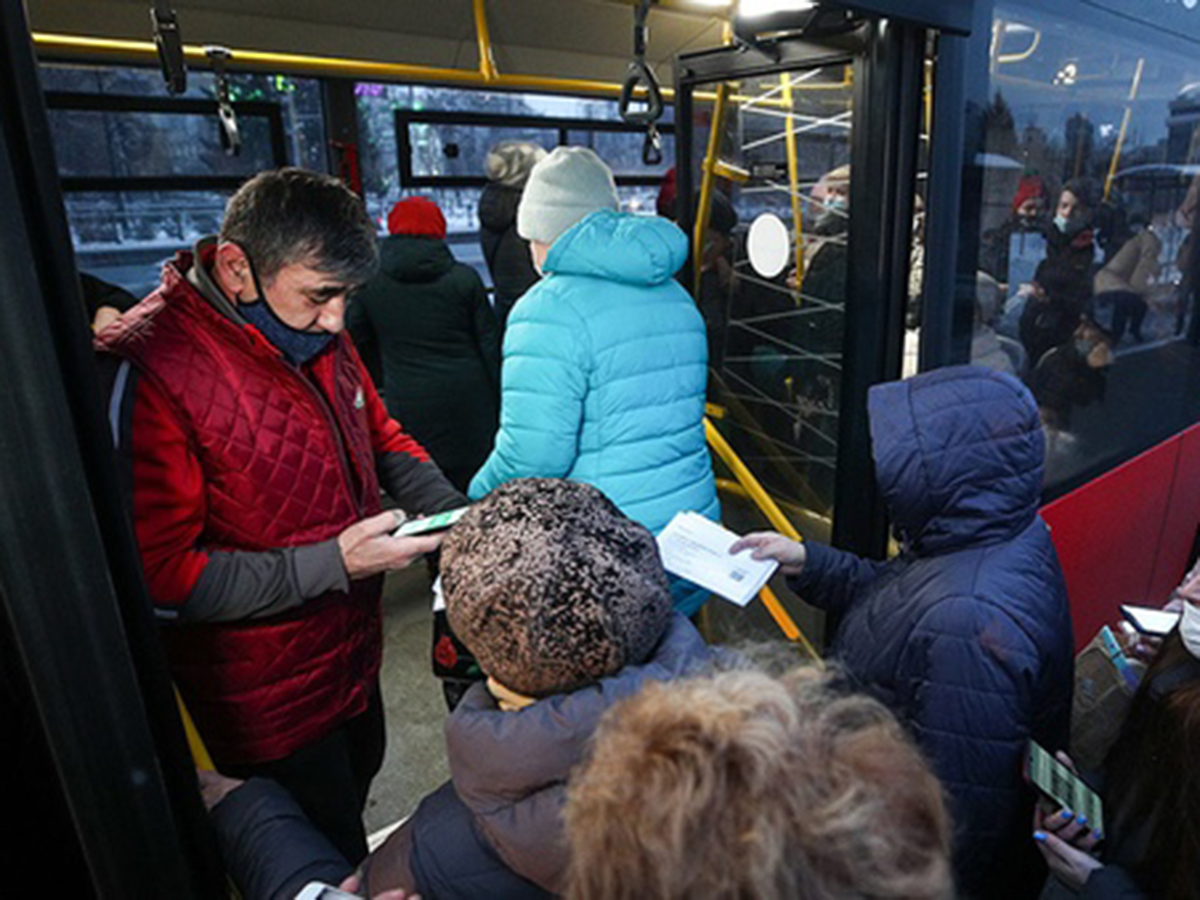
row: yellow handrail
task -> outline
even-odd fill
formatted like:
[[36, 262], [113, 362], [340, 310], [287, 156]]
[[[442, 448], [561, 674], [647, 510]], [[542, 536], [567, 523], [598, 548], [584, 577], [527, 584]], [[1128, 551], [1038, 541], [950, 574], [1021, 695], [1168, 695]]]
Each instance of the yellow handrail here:
[[[253, 70], [292, 74], [330, 75], [352, 78], [367, 78], [424, 83], [446, 83], [577, 94], [619, 95], [622, 85], [614, 82], [544, 76], [493, 73], [490, 80], [482, 69], [460, 69], [370, 60], [231, 48], [230, 71]], [[124, 61], [157, 62], [157, 49], [152, 41], [106, 38], [34, 31], [32, 38], [39, 53], [78, 56], [89, 59], [107, 57]], [[203, 63], [207, 61], [203, 46], [185, 43], [182, 50], [186, 58]], [[665, 99], [674, 99], [674, 89], [664, 87], [662, 91]], [[644, 93], [644, 86], [637, 86], [635, 93]]]
[[710, 125], [710, 130], [706, 154], [701, 169], [701, 182], [693, 232], [694, 250], [693, 296], [699, 299], [702, 277], [706, 233], [710, 222], [712, 193], [719, 163], [720, 146], [728, 95], [730, 91], [728, 83], [721, 83], [717, 89]]
[[[781, 511], [778, 506], [712, 423], [706, 415], [704, 422], [707, 441], [712, 448], [776, 530], [790, 538], [799, 541], [804, 539]], [[818, 665], [823, 665], [821, 657], [768, 585], [760, 590], [760, 599], [787, 639], [799, 643]]]
[[782, 84], [782, 96], [788, 111], [785, 134], [790, 196], [793, 220], [796, 291], [797, 302], [799, 302], [804, 275], [804, 256], [801, 202], [799, 191], [798, 153], [794, 117], [794, 100], [792, 80], [790, 73], [784, 73], [780, 76]]
[[1132, 81], [1130, 92], [1124, 113], [1119, 133], [1104, 186], [1103, 199], [1108, 200], [1115, 180], [1132, 112], [1132, 107], [1137, 97], [1143, 72], [1145, 59], [1139, 58]]
[[215, 766], [211, 757], [177, 689], [175, 689], [175, 695], [180, 716], [185, 729], [185, 733], [195, 766], [203, 770], [215, 771]]
[[485, 5], [485, 0], [473, 0], [479, 57], [479, 68], [484, 80], [488, 82], [495, 81], [499, 75], [494, 59]]

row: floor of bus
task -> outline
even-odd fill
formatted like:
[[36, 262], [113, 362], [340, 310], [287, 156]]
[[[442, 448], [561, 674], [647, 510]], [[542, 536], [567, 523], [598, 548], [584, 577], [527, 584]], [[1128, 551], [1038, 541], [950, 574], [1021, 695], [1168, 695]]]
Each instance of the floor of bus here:
[[[410, 814], [422, 797], [448, 779], [443, 736], [446, 709], [439, 681], [432, 675], [430, 659], [432, 624], [430, 582], [425, 566], [417, 564], [404, 571], [389, 574], [384, 589], [384, 654], [381, 682], [387, 719], [388, 743], [383, 767], [372, 786], [364, 816], [368, 835], [384, 829]], [[763, 645], [783, 645], [781, 631], [757, 599], [744, 609], [716, 598], [707, 604], [709, 634], [718, 642], [744, 647], [752, 646], [761, 659]], [[772, 581], [773, 588], [807, 637], [820, 647], [822, 614], [798, 601], [777, 575]], [[725, 524], [740, 532], [766, 527], [758, 516], [730, 502], [723, 503]], [[788, 660], [803, 658], [799, 651], [781, 650]]]

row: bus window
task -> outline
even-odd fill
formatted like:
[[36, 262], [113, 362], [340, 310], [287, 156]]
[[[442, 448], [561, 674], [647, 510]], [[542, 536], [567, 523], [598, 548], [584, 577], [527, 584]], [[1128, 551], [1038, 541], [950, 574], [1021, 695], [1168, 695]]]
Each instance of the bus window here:
[[364, 82], [355, 84], [364, 192], [369, 212], [382, 229], [391, 208], [401, 197], [419, 193], [435, 201], [446, 216], [450, 243], [458, 261], [473, 266], [488, 285], [491, 281], [477, 238], [479, 230], [478, 209], [481, 191], [486, 183], [484, 163], [489, 148], [502, 141], [519, 140], [538, 144], [549, 150], [560, 144], [589, 146], [613, 168], [622, 204], [630, 212], [653, 213], [658, 184], [674, 157], [671, 109], [667, 110], [661, 123], [664, 164], [652, 167], [642, 164], [643, 130], [620, 122], [616, 100], [570, 96]]
[[1092, 18], [1061, 18], [1024, 3], [997, 3], [989, 64], [989, 97], [983, 147], [974, 160], [983, 170], [979, 253], [972, 360], [980, 364], [1015, 368], [1035, 395], [1047, 433], [1047, 493], [1059, 495], [1200, 419], [1200, 353], [1188, 339], [1196, 316], [1189, 270], [1195, 214], [1188, 208], [1200, 163], [1200, 60], [1100, 28]]
[[241, 155], [232, 158], [222, 151], [216, 116], [205, 111], [214, 98], [214, 78], [210, 72], [192, 71], [187, 93], [179, 98], [165, 98], [158, 69], [43, 63], [40, 72], [70, 228], [79, 268], [140, 298], [156, 287], [162, 262], [218, 227], [227, 198], [242, 180], [262, 169], [291, 163], [324, 172], [327, 165], [319, 81], [312, 79], [241, 73], [230, 76], [243, 141]]

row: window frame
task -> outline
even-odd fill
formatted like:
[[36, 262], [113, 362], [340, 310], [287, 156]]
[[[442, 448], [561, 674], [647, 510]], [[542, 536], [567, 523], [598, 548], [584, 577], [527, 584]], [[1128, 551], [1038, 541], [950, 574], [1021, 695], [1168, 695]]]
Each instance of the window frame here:
[[[582, 132], [643, 134], [646, 126], [630, 124], [617, 120], [525, 115], [517, 116], [493, 113], [396, 109], [394, 113], [398, 163], [401, 189], [432, 188], [483, 188], [489, 183], [483, 174], [467, 176], [426, 176], [413, 174], [413, 146], [408, 132], [411, 124], [462, 125], [477, 127], [523, 127], [558, 131], [558, 146], [567, 146], [569, 133]], [[651, 173], [644, 175], [613, 175], [617, 187], [657, 186], [661, 184], [662, 174]], [[660, 134], [675, 136], [675, 125], [671, 122], [660, 122], [657, 127]]]
[[[218, 116], [218, 102], [213, 100], [58, 91], [44, 92], [45, 109], [69, 112], [107, 112]], [[226, 191], [235, 190], [255, 173], [242, 175], [220, 176], [83, 176], [59, 177], [63, 193], [82, 192]], [[233, 106], [239, 118], [254, 117], [267, 118], [270, 137], [272, 163], [276, 168], [288, 165], [286, 139], [282, 112], [278, 103], [267, 101], [238, 101]]]

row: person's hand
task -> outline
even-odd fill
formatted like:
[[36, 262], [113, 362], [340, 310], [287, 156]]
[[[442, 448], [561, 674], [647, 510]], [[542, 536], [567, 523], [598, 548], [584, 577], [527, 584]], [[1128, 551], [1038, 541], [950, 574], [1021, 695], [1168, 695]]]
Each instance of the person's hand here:
[[102, 331], [114, 322], [121, 318], [122, 312], [115, 307], [105, 305], [98, 308], [94, 317], [92, 324], [92, 329], [94, 333], [98, 333]]
[[800, 574], [807, 560], [807, 552], [804, 545], [775, 532], [755, 532], [742, 537], [730, 547], [730, 553], [735, 554], [745, 549], [753, 549], [752, 558], [757, 560], [772, 559], [779, 563], [781, 572], [786, 575], [794, 576]]
[[[1034, 828], [1033, 837], [1048, 866], [1058, 878], [1076, 891], [1080, 891], [1092, 872], [1104, 866], [1092, 852], [1103, 836], [1090, 827], [1085, 816], [1064, 808], [1054, 810], [1045, 808], [1043, 800], [1035, 804], [1033, 824]], [[1055, 755], [1060, 762], [1074, 773], [1076, 769], [1074, 763], [1066, 753], [1059, 751]]]
[[1093, 872], [1104, 866], [1093, 854], [1092, 850], [1100, 838], [1080, 817], [1065, 809], [1047, 814], [1039, 805], [1035, 807], [1033, 836], [1038, 848], [1050, 869], [1058, 878], [1075, 891], [1081, 890]]
[[1101, 368], [1109, 366], [1113, 361], [1113, 354], [1110, 345], [1104, 341], [1100, 341], [1091, 349], [1086, 358], [1087, 365], [1092, 368]]
[[1146, 663], [1151, 662], [1161, 649], [1162, 637], [1138, 632], [1129, 622], [1122, 622], [1117, 624], [1116, 635], [1117, 639], [1123, 650], [1128, 656]]
[[227, 777], [215, 771], [196, 768], [197, 778], [202, 797], [206, 810], [210, 811], [224, 799], [227, 794], [241, 786], [244, 781]]
[[393, 511], [386, 511], [376, 516], [362, 520], [349, 527], [339, 535], [338, 542], [348, 577], [353, 580], [366, 577], [387, 571], [405, 568], [418, 558], [439, 548], [444, 535], [440, 534], [425, 536], [393, 537], [392, 533], [402, 521]]
[[[420, 895], [416, 894], [410, 894], [400, 888], [375, 894], [371, 900], [421, 900]], [[358, 894], [362, 886], [361, 872], [356, 872], [344, 880], [339, 886], [339, 890], [352, 894]]]

